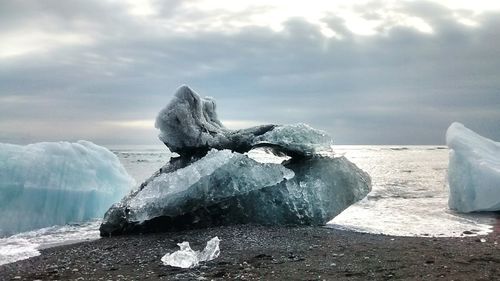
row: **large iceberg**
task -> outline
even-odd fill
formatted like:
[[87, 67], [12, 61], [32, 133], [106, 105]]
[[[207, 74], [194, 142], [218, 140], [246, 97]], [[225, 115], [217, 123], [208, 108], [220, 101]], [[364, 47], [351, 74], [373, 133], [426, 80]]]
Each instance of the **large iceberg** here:
[[488, 211], [500, 211], [500, 143], [481, 136], [477, 134], [463, 125], [455, 122], [448, 129], [446, 135], [446, 142], [450, 150], [449, 161], [448, 178], [450, 190], [449, 203], [449, 207], [454, 210], [461, 212]]
[[128, 193], [135, 182], [127, 173], [115, 155], [105, 148], [86, 141], [79, 141], [75, 143], [64, 142], [38, 143], [24, 146], [0, 143], [0, 237], [23, 231], [59, 224], [82, 221], [102, 216], [111, 205]]
[[[161, 130], [160, 139], [173, 151], [179, 154], [136, 189], [107, 211], [100, 229], [103, 236], [127, 233], [171, 230], [242, 223], [301, 225], [323, 225], [352, 204], [366, 196], [371, 189], [370, 176], [343, 157], [332, 157], [331, 150], [332, 139], [325, 133], [303, 124], [291, 125], [267, 125], [241, 130], [227, 130], [217, 118], [214, 99], [202, 98], [187, 86], [179, 88], [173, 100], [160, 113], [155, 124]], [[278, 155], [286, 154], [289, 158], [281, 163], [263, 163], [250, 158], [245, 152], [262, 147]]]

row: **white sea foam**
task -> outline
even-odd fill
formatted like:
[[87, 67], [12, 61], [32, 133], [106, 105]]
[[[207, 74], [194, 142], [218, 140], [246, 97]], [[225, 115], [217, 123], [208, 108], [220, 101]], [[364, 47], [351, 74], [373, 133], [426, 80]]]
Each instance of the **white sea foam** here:
[[40, 255], [39, 250], [46, 248], [64, 244], [94, 240], [99, 238], [99, 233], [98, 228], [102, 220], [95, 220], [86, 223], [60, 226], [54, 226], [21, 233], [5, 238], [0, 238], [0, 265], [17, 261]]

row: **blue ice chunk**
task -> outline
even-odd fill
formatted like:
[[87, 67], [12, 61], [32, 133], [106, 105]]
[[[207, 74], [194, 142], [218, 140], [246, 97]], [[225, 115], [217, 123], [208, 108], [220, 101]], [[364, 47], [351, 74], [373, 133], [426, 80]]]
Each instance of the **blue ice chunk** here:
[[500, 211], [500, 143], [481, 136], [459, 123], [455, 122], [447, 129], [446, 140], [447, 144], [450, 149], [448, 176], [450, 190], [449, 203], [450, 208], [460, 212], [489, 211]]
[[107, 149], [86, 141], [79, 141], [75, 143], [63, 142], [49, 142], [32, 144], [24, 146], [0, 143], [0, 237], [19, 232], [48, 226], [82, 221], [102, 216], [107, 209], [126, 194], [135, 183], [133, 179], [129, 176], [115, 155]]

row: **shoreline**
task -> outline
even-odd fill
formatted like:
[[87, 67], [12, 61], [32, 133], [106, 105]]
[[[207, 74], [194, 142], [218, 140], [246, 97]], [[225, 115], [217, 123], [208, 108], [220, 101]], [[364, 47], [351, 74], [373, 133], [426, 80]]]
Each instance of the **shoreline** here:
[[[362, 233], [322, 227], [298, 227], [237, 225], [185, 231], [113, 237], [43, 249], [40, 256], [0, 266], [0, 276], [6, 280], [199, 280], [225, 279], [266, 280], [284, 279], [297, 280], [369, 280], [405, 279], [410, 280], [468, 280], [473, 277], [477, 280], [494, 280], [500, 277], [500, 253], [499, 249], [500, 235], [497, 231], [485, 236], [446, 238], [418, 237], [401, 237]], [[165, 254], [178, 250], [177, 243], [188, 241], [194, 250], [201, 250], [207, 241], [215, 236], [219, 236], [221, 253], [219, 258], [192, 269], [181, 269], [163, 265], [160, 259]]]

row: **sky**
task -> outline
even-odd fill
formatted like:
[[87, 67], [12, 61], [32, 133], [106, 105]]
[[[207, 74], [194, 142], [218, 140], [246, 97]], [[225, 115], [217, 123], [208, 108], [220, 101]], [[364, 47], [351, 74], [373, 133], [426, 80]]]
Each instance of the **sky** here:
[[500, 1], [289, 1], [273, 0], [234, 1], [226, 0], [172, 1], [75, 0], [67, 1], [45, 0], [0, 1], [0, 142], [25, 144], [34, 142], [85, 139], [101, 144], [160, 144], [153, 124], [157, 113], [169, 102], [177, 87], [186, 84], [203, 96], [216, 98], [219, 117], [228, 128], [241, 128], [266, 123], [283, 124], [302, 122], [330, 133], [337, 144], [443, 144], [446, 128], [456, 120], [485, 136], [500, 142]]

